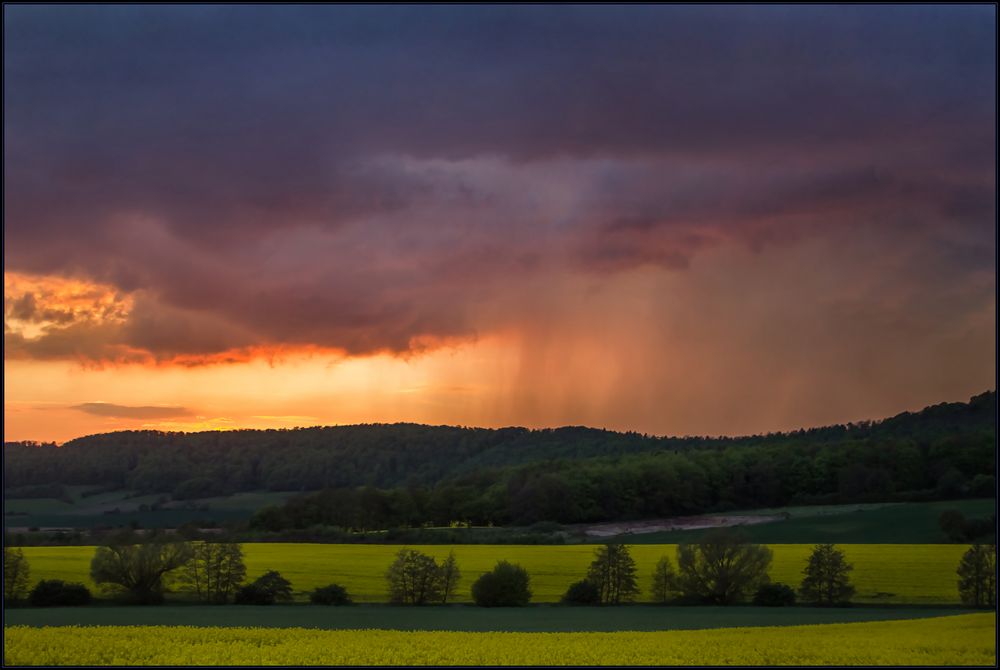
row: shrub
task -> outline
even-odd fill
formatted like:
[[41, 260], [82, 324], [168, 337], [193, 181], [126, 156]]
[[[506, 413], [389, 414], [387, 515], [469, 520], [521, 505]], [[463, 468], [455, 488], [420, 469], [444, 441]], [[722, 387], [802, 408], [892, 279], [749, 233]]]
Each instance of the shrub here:
[[583, 580], [574, 583], [568, 588], [561, 601], [566, 604], [583, 605], [595, 605], [600, 603], [600, 592], [597, 586], [588, 580]]
[[238, 605], [273, 605], [275, 601], [274, 596], [255, 584], [249, 584], [238, 589], [234, 598], [234, 603]]
[[319, 605], [334, 605], [336, 606], [353, 604], [347, 591], [343, 586], [336, 584], [331, 584], [327, 586], [316, 588], [310, 595], [310, 602]]
[[85, 585], [78, 583], [67, 583], [61, 580], [42, 580], [36, 584], [29, 597], [30, 604], [35, 607], [66, 606], [80, 606], [89, 604], [91, 600], [91, 594]]
[[763, 585], [758, 589], [752, 601], [754, 605], [772, 607], [790, 606], [795, 604], [796, 596], [794, 589], [791, 586], [781, 583], [776, 582]]
[[264, 574], [252, 583], [241, 588], [236, 592], [235, 603], [243, 605], [271, 605], [280, 600], [289, 602], [292, 598], [291, 583], [276, 571], [272, 570]]
[[472, 586], [472, 596], [477, 605], [485, 607], [510, 607], [527, 605], [531, 597], [531, 592], [529, 586], [530, 578], [526, 570], [519, 565], [510, 563], [506, 561], [500, 561], [491, 572], [482, 575]]

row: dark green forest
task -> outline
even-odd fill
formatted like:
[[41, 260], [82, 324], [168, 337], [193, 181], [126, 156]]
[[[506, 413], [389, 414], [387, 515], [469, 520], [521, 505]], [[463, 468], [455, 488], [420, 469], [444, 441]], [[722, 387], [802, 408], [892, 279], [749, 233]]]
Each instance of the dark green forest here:
[[996, 392], [973, 396], [969, 403], [944, 403], [884, 420], [735, 438], [661, 437], [577, 427], [537, 430], [521, 428], [490, 429], [402, 424], [189, 433], [125, 431], [79, 438], [63, 445], [6, 442], [4, 450], [5, 496], [52, 496], [61, 486], [86, 485], [99, 489], [171, 494], [175, 499], [206, 497], [260, 489], [304, 492], [282, 507], [262, 510], [253, 523], [264, 531], [330, 525], [359, 530], [468, 522], [475, 525], [591, 522], [789, 505], [943, 499], [995, 495]]

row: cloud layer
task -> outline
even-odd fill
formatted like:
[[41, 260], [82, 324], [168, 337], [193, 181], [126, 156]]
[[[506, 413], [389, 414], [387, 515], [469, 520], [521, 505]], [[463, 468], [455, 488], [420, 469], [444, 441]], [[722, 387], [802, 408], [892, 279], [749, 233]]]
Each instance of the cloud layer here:
[[129, 406], [100, 402], [88, 402], [73, 406], [71, 408], [91, 415], [123, 419], [145, 419], [149, 420], [188, 417], [194, 415], [191, 411], [183, 407], [139, 406]]
[[[623, 388], [642, 386], [642, 374], [669, 375], [653, 363], [670, 346], [689, 357], [683, 371], [692, 386], [714, 386], [746, 355], [785, 379], [787, 399], [808, 385], [810, 364], [818, 381], [868, 362], [880, 370], [877, 382], [857, 372], [840, 391], [875, 383], [886, 397], [913, 383], [913, 366], [926, 371], [919, 384], [931, 395], [928, 357], [960, 371], [992, 354], [995, 283], [996, 9], [988, 6], [684, 7], [549, 7], [5, 6], [5, 358], [34, 360], [72, 359], [95, 365], [160, 362], [199, 365], [304, 351], [407, 356], [499, 333], [523, 346], [523, 362], [578, 387], [587, 363], [565, 358], [605, 323], [621, 324], [601, 341]], [[545, 386], [527, 373], [510, 382], [523, 390]], [[531, 412], [528, 391], [510, 411]], [[645, 401], [625, 394], [621, 414]], [[638, 280], [661, 289], [629, 293]], [[768, 374], [755, 363], [746, 374]]]

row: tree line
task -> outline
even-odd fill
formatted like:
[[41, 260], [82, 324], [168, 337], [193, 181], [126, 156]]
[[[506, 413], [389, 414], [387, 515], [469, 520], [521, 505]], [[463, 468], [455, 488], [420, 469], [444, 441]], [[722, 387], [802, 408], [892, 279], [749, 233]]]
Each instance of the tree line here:
[[357, 531], [427, 526], [446, 526], [455, 520], [478, 526], [530, 525], [541, 522], [581, 523], [689, 515], [738, 509], [779, 507], [793, 505], [938, 500], [995, 496], [995, 439], [990, 433], [931, 444], [850, 442], [833, 445], [780, 445], [665, 452], [571, 461], [553, 461], [500, 470], [479, 471], [451, 479], [430, 488], [412, 486], [383, 489], [368, 486], [332, 489], [296, 496], [281, 506], [258, 511], [251, 527], [271, 532], [327, 525]]
[[[449, 497], [460, 499], [471, 516], [482, 507], [513, 522], [530, 522], [550, 517], [564, 488], [575, 494], [567, 517], [597, 521], [629, 514], [700, 511], [707, 506], [778, 505], [791, 500], [827, 502], [831, 496], [852, 501], [905, 494], [932, 496], [990, 495], [996, 485], [992, 484], [996, 394], [988, 391], [964, 403], [944, 403], [884, 420], [735, 438], [667, 437], [575, 427], [535, 430], [515, 427], [494, 429], [397, 424], [189, 433], [123, 431], [79, 438], [62, 445], [17, 442], [4, 445], [4, 484], [6, 497], [59, 497], [60, 486], [92, 486], [94, 491], [127, 489], [142, 493], [169, 493], [176, 499], [201, 498], [252, 490], [305, 491], [367, 487], [383, 490], [418, 490], [428, 499], [429, 514], [444, 513]], [[639, 494], [658, 485], [689, 482], [689, 496], [645, 497]], [[470, 495], [469, 488], [489, 488], [483, 500]], [[648, 481], [636, 473], [649, 464], [655, 468]], [[604, 473], [613, 475], [607, 487], [601, 487]]]
[[[848, 605], [855, 591], [849, 577], [853, 567], [834, 544], [816, 544], [806, 562], [798, 588], [769, 580], [772, 552], [767, 546], [751, 543], [743, 533], [729, 529], [710, 531], [699, 542], [678, 545], [675, 562], [662, 555], [650, 576], [650, 592], [654, 603], [731, 605], [748, 601], [760, 606], [787, 606], [800, 602], [820, 606]], [[293, 599], [292, 584], [277, 571], [269, 570], [252, 582], [247, 582], [242, 545], [234, 542], [140, 541], [125, 535], [118, 541], [96, 549], [89, 570], [92, 580], [122, 602], [145, 605], [162, 603], [168, 584], [180, 585], [205, 604], [269, 605]], [[441, 561], [414, 549], [401, 548], [385, 572], [389, 603], [400, 605], [446, 604], [453, 599], [463, 574], [453, 551]], [[570, 585], [560, 602], [571, 605], [617, 605], [634, 602], [640, 591], [637, 567], [628, 545], [613, 542], [597, 547], [584, 579]], [[30, 568], [21, 548], [4, 547], [4, 605], [29, 604], [34, 606], [87, 605], [92, 595], [84, 585], [54, 580], [40, 580], [29, 593]], [[473, 602], [482, 607], [526, 606], [532, 598], [530, 574], [520, 565], [502, 560], [470, 586]], [[969, 606], [996, 608], [996, 545], [974, 544], [965, 552], [956, 570], [961, 601]], [[347, 588], [335, 583], [313, 590], [309, 601], [321, 605], [352, 605]]]

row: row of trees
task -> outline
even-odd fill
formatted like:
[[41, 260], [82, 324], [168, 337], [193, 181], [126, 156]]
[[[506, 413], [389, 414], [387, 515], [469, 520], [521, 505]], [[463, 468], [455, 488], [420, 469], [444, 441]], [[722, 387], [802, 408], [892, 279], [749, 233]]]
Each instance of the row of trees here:
[[[269, 605], [282, 601], [292, 601], [292, 584], [277, 571], [269, 570], [252, 582], [245, 583], [246, 569], [241, 545], [231, 542], [205, 542], [201, 543], [160, 541], [138, 542], [132, 536], [96, 549], [90, 565], [90, 578], [112, 595], [131, 604], [161, 604], [168, 585], [175, 585], [190, 591], [200, 601], [213, 604]], [[6, 603], [15, 604], [26, 601], [35, 606], [88, 604], [91, 595], [83, 584], [67, 583], [57, 580], [42, 580], [28, 593], [30, 568], [20, 548], [4, 547], [4, 597]], [[316, 589], [309, 598], [315, 604], [346, 604], [351, 600], [342, 586], [333, 584]]]
[[[677, 567], [665, 556], [661, 557], [654, 568], [651, 591], [655, 602], [704, 603], [728, 605], [744, 601], [752, 596], [755, 603], [762, 605], [781, 605], [795, 603], [795, 591], [786, 585], [771, 583], [768, 574], [773, 554], [768, 547], [750, 543], [738, 532], [723, 529], [709, 534], [698, 544], [680, 544], [677, 549]], [[584, 580], [571, 586], [563, 601], [581, 604], [617, 604], [633, 601], [639, 592], [636, 566], [628, 545], [610, 544], [599, 548]], [[853, 567], [844, 560], [843, 553], [830, 544], [816, 546], [808, 560], [799, 591], [804, 601], [823, 606], [845, 604], [855, 592], [847, 576]]]
[[[96, 549], [91, 565], [91, 579], [137, 604], [160, 604], [171, 573], [202, 602], [267, 605], [292, 599], [291, 583], [273, 569], [245, 585], [246, 568], [239, 543], [146, 542], [141, 544], [122, 542]], [[793, 605], [797, 593], [788, 585], [770, 582], [768, 571], [773, 557], [770, 548], [749, 542], [740, 532], [723, 529], [705, 535], [701, 542], [677, 546], [676, 566], [664, 555], [654, 567], [651, 590], [654, 602], [733, 604], [751, 599], [758, 605]], [[462, 575], [453, 551], [440, 563], [424, 553], [408, 548], [401, 549], [386, 572], [390, 603], [408, 605], [446, 604], [454, 595]], [[564, 603], [615, 605], [634, 601], [639, 592], [637, 567], [628, 545], [613, 543], [597, 547], [585, 579], [571, 585], [563, 597]], [[824, 606], [846, 605], [854, 593], [849, 576], [853, 567], [832, 543], [814, 546], [797, 592], [803, 601]], [[963, 556], [957, 570], [959, 590], [963, 603], [976, 607], [996, 607], [996, 546], [975, 544]], [[527, 605], [531, 598], [530, 577], [523, 566], [500, 560], [491, 572], [481, 575], [471, 587], [474, 602], [486, 607]], [[28, 598], [34, 606], [86, 604], [91, 596], [83, 585], [47, 580], [38, 583]], [[25, 601], [31, 572], [21, 549], [4, 548], [4, 603]], [[350, 596], [342, 586], [333, 584], [315, 590], [309, 599], [315, 604], [350, 604]]]
[[[405, 548], [398, 551], [396, 557], [385, 573], [390, 602], [394, 604], [409, 605], [446, 604], [453, 595], [462, 576], [453, 551], [440, 564], [431, 556], [412, 549]], [[525, 606], [530, 601], [531, 595], [529, 574], [521, 566], [505, 561], [499, 561], [492, 571], [482, 575], [472, 584], [471, 591], [474, 602], [482, 607]]]
[[[768, 547], [751, 543], [738, 531], [721, 529], [708, 534], [698, 543], [678, 546], [676, 568], [668, 557], [662, 556], [653, 570], [651, 591], [654, 602], [664, 603], [729, 605], [750, 600], [755, 604], [765, 606], [792, 605], [798, 600], [820, 606], [840, 606], [848, 604], [856, 591], [849, 578], [854, 567], [834, 544], [816, 544], [808, 559], [797, 591], [787, 584], [771, 583], [768, 573], [774, 555]], [[636, 563], [627, 544], [610, 543], [597, 548], [584, 580], [572, 584], [562, 598], [563, 603], [613, 605], [633, 602], [640, 591]], [[391, 603], [419, 605], [446, 602], [461, 575], [452, 552], [442, 565], [429, 556], [411, 549], [401, 549], [386, 574]], [[527, 604], [531, 596], [529, 574], [520, 566], [501, 560], [492, 571], [481, 576], [472, 587], [473, 600], [481, 606], [514, 606]], [[964, 556], [958, 569], [960, 594], [964, 603], [976, 607], [995, 607], [995, 545], [974, 545]]]

